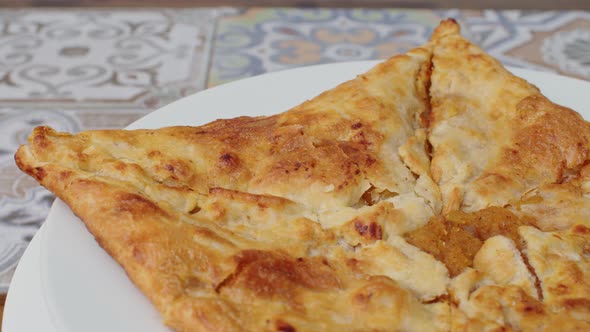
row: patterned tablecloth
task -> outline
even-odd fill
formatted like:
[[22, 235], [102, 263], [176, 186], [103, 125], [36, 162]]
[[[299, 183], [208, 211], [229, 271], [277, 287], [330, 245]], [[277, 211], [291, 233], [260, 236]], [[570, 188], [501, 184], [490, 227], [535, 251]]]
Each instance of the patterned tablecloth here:
[[432, 30], [443, 17], [454, 17], [462, 24], [465, 34], [507, 65], [550, 71], [590, 80], [590, 12], [553, 12], [434, 10], [290, 9], [247, 9], [215, 8], [208, 9], [152, 10], [0, 10], [0, 294], [6, 291], [16, 265], [28, 243], [46, 217], [54, 197], [16, 169], [12, 155], [35, 125], [48, 124], [60, 130], [73, 132], [98, 128], [121, 128], [151, 111], [179, 98], [209, 87], [267, 72], [321, 63], [382, 58], [405, 51], [427, 41]]

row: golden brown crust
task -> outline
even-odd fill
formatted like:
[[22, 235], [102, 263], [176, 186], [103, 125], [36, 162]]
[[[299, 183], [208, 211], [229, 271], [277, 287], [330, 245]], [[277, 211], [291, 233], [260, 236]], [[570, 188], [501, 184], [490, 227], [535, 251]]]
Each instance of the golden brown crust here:
[[542, 331], [590, 329], [590, 199], [589, 126], [577, 113], [551, 103], [533, 86], [509, 73], [498, 62], [460, 36], [458, 23], [447, 19], [434, 31], [431, 43], [381, 63], [370, 71], [284, 113], [268, 117], [243, 117], [220, 120], [198, 127], [174, 127], [151, 130], [88, 131], [73, 135], [38, 126], [14, 157], [18, 166], [67, 203], [107, 252], [123, 266], [129, 276], [160, 311], [167, 325], [179, 331]]
[[526, 253], [529, 258], [530, 263], [539, 279], [545, 303], [553, 312], [571, 316], [590, 325], [590, 300], [590, 228], [583, 225], [575, 225], [567, 230], [552, 232], [543, 232], [531, 227], [521, 227], [520, 232], [526, 243]]
[[[17, 165], [63, 199], [84, 222], [99, 244], [123, 266], [132, 280], [149, 297], [171, 327], [183, 331], [252, 330], [382, 330], [409, 329], [447, 330], [449, 309], [445, 303], [421, 303], [445, 294], [448, 275], [445, 266], [395, 236], [424, 223], [440, 204], [435, 184], [430, 178], [424, 132], [419, 131], [420, 114], [426, 110], [429, 51], [426, 47], [384, 62], [372, 70], [285, 113], [269, 117], [224, 119], [199, 127], [175, 127], [156, 130], [116, 131], [91, 131], [73, 135], [58, 133], [47, 127], [35, 128], [28, 146], [22, 147], [16, 154]], [[432, 282], [418, 280], [421, 271], [432, 271]], [[372, 261], [375, 255], [392, 258], [377, 264]], [[406, 271], [413, 261], [420, 262], [409, 275]], [[419, 182], [411, 171], [419, 173]]]
[[[452, 330], [478, 331], [521, 330], [527, 331], [584, 330], [590, 327], [586, 310], [589, 306], [586, 300], [590, 295], [587, 285], [590, 256], [583, 254], [583, 248], [588, 245], [588, 238], [583, 235], [589, 221], [588, 177], [585, 171], [589, 156], [589, 125], [574, 111], [554, 104], [541, 95], [537, 88], [512, 75], [496, 61], [458, 34], [458, 29], [452, 21], [442, 23], [433, 36], [433, 66], [429, 141], [433, 145], [432, 171], [443, 195], [443, 214], [454, 215], [453, 210], [477, 211], [490, 206], [505, 206], [532, 225], [520, 227], [518, 235], [489, 237], [474, 257], [472, 266], [453, 279], [449, 290], [452, 302]], [[565, 298], [557, 300], [553, 292], [564, 289]]]
[[503, 206], [513, 200], [517, 200], [529, 191], [545, 184], [560, 182], [572, 173], [576, 173], [589, 159], [590, 143], [590, 126], [574, 111], [554, 104], [541, 95], [537, 88], [510, 73], [497, 61], [458, 34], [458, 28], [452, 28], [453, 22], [445, 21], [433, 37], [433, 71], [430, 91], [432, 108], [429, 125], [430, 133], [429, 140], [433, 147], [432, 170], [434, 178], [442, 189], [445, 213], [459, 208], [469, 211], [474, 211], [490, 206]]
[[[527, 331], [550, 331], [555, 330], [574, 331], [587, 330], [590, 326], [590, 306], [588, 300], [590, 293], [590, 274], [588, 253], [583, 252], [589, 243], [590, 229], [579, 224], [566, 231], [552, 232], [542, 232], [530, 226], [521, 227], [520, 232], [526, 247], [520, 255], [509, 247], [516, 248], [505, 240], [498, 238], [486, 250], [491, 252], [482, 255], [476, 269], [469, 269], [452, 280], [450, 291], [452, 299], [456, 306], [452, 312], [453, 330], [462, 331], [495, 331], [505, 328]], [[541, 280], [538, 292], [533, 290], [533, 281], [535, 277]], [[500, 257], [492, 257], [492, 250]], [[498, 268], [497, 264], [504, 264], [503, 268]], [[528, 263], [531, 267], [530, 271], [525, 267]]]
[[544, 185], [529, 192], [520, 200], [513, 203], [512, 210], [519, 214], [531, 216], [534, 220], [534, 226], [544, 231], [549, 231], [564, 230], [576, 224], [590, 226], [590, 197], [590, 186], [584, 185], [584, 183], [569, 182], [564, 183]]

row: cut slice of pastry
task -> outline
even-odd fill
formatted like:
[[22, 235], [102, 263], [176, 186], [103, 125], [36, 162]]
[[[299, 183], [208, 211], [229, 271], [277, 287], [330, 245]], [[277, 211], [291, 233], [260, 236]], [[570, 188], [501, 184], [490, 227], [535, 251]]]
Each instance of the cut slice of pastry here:
[[[431, 177], [422, 118], [427, 109], [431, 49], [426, 46], [385, 61], [368, 72], [286, 112], [275, 116], [221, 120], [198, 127], [175, 127], [152, 130], [87, 131], [75, 135], [57, 132], [47, 127], [36, 128], [29, 139], [29, 145], [21, 147], [16, 154], [16, 164], [67, 203], [95, 237], [99, 244], [122, 265], [131, 279], [163, 314], [166, 324], [180, 331], [247, 331], [449, 330], [449, 305], [436, 299], [445, 295], [449, 276], [446, 267], [429, 255], [406, 243], [399, 235], [422, 226], [441, 209], [440, 192]], [[429, 271], [425, 279], [419, 271]]]
[[433, 34], [433, 66], [430, 91], [432, 110], [429, 119], [429, 141], [433, 147], [432, 168], [433, 177], [439, 185], [443, 196], [444, 212], [460, 209], [474, 211], [490, 206], [503, 206], [514, 200], [518, 200], [529, 191], [542, 185], [566, 181], [570, 175], [575, 174], [589, 160], [590, 144], [590, 126], [576, 112], [553, 103], [543, 96], [535, 86], [513, 75], [498, 62], [459, 34], [459, 26], [450, 19], [442, 23]]

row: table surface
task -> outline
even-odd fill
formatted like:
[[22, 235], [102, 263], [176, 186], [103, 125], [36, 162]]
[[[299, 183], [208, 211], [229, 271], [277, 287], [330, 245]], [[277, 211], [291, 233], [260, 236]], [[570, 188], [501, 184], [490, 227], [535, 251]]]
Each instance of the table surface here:
[[[455, 17], [462, 25], [464, 34], [507, 65], [554, 72], [583, 79], [590, 80], [590, 12], [576, 11], [423, 10], [231, 8], [198, 9], [6, 9], [0, 10], [0, 143], [0, 294], [6, 293], [16, 265], [25, 248], [46, 217], [54, 196], [19, 171], [14, 164], [13, 154], [34, 126], [48, 124], [59, 130], [74, 132], [100, 128], [121, 128], [151, 111], [182, 97], [213, 86], [267, 72], [322, 63], [386, 58], [426, 42], [432, 30], [443, 17]], [[0, 295], [0, 321], [5, 297]]]

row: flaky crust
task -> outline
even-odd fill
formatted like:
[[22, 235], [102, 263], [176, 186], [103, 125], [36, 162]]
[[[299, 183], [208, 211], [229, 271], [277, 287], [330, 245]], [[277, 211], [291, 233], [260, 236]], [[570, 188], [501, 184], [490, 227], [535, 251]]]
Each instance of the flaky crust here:
[[433, 36], [433, 71], [430, 91], [432, 108], [429, 125], [430, 134], [429, 140], [433, 147], [432, 170], [434, 178], [440, 186], [445, 212], [460, 209], [474, 211], [490, 206], [502, 206], [519, 199], [529, 191], [545, 184], [561, 182], [572, 173], [576, 173], [589, 160], [590, 142], [590, 127], [576, 112], [553, 103], [543, 96], [536, 87], [510, 73], [497, 61], [461, 36], [457, 24], [446, 20], [438, 27]]
[[[74, 135], [58, 133], [47, 127], [36, 128], [27, 146], [21, 147], [15, 156], [18, 166], [62, 198], [82, 220], [104, 249], [123, 266], [134, 283], [151, 299], [169, 326], [181, 331], [404, 330], [448, 330], [449, 306], [445, 303], [428, 303], [445, 294], [449, 276], [446, 267], [431, 256], [409, 245], [398, 235], [422, 225], [441, 208], [440, 195], [430, 175], [424, 135], [419, 118], [426, 108], [430, 50], [427, 46], [388, 60], [362, 75], [287, 112], [270, 117], [223, 119], [200, 127], [183, 127], [129, 131], [91, 131]], [[419, 278], [426, 271], [430, 279]]]
[[[288, 111], [274, 116], [220, 120], [198, 127], [174, 127], [151, 130], [88, 131], [73, 135], [38, 126], [14, 157], [18, 166], [67, 203], [107, 252], [124, 267], [129, 277], [155, 305], [167, 325], [178, 331], [538, 331], [590, 330], [590, 164], [588, 160], [589, 126], [577, 113], [549, 102], [535, 87], [509, 73], [495, 60], [459, 35], [459, 25], [448, 19], [437, 28], [429, 44], [383, 62], [366, 73]], [[454, 271], [447, 262], [469, 263]]]

